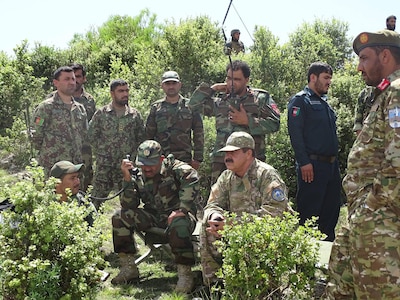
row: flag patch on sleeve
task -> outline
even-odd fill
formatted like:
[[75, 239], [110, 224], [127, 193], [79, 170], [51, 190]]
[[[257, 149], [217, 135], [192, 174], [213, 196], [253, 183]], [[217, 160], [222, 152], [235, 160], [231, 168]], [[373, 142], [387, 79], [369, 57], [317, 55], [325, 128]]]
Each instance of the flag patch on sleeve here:
[[42, 118], [38, 116], [34, 119], [36, 120], [34, 121], [37, 126], [42, 126], [44, 122], [44, 118], [43, 120]]
[[292, 116], [295, 117], [300, 115], [300, 107], [298, 107], [294, 106], [293, 108], [292, 106]]

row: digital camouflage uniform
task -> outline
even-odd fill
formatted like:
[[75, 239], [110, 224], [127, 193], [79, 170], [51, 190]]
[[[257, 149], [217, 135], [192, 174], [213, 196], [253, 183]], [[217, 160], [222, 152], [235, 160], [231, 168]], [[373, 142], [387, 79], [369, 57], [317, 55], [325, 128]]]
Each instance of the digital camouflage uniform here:
[[369, 114], [365, 120], [362, 129], [349, 153], [347, 174], [343, 181], [343, 186], [347, 194], [349, 218], [349, 227], [344, 227], [338, 235], [333, 245], [329, 266], [330, 279], [326, 292], [326, 299], [400, 299], [400, 293], [400, 196], [400, 70], [396, 70], [375, 89], [375, 98]]
[[[96, 166], [94, 178], [92, 196], [102, 198], [107, 197], [109, 193], [117, 184], [120, 189], [122, 186], [122, 181], [120, 165], [122, 160], [128, 155], [135, 158], [137, 146], [144, 140], [144, 124], [140, 113], [134, 108], [127, 106], [124, 115], [118, 116], [111, 103], [97, 110], [89, 124], [88, 138], [96, 158]], [[96, 207], [100, 205], [95, 201]]]
[[[85, 166], [83, 186], [83, 190], [86, 191], [88, 185], [92, 184], [93, 176], [93, 156], [91, 147], [89, 142], [85, 139], [82, 150], [82, 155]], [[80, 103], [85, 107], [87, 115], [88, 121], [89, 123], [92, 118], [96, 110], [96, 105], [93, 96], [87, 92], [82, 86], [83, 91], [80, 97], [74, 97], [74, 100]]]
[[191, 163], [192, 159], [201, 162], [203, 161], [204, 141], [204, 135], [202, 118], [199, 113], [193, 113], [187, 105], [187, 99], [180, 96], [179, 101], [173, 104], [167, 102], [165, 98], [157, 101], [153, 104], [146, 122], [145, 130], [147, 139], [155, 140], [160, 143], [165, 156], [172, 153], [176, 159], [183, 161], [187, 163]]
[[239, 215], [245, 212], [258, 215], [282, 216], [283, 212], [292, 210], [288, 203], [287, 192], [286, 186], [276, 170], [271, 166], [257, 159], [256, 158], [249, 168], [246, 174], [241, 178], [228, 169], [224, 171], [212, 187], [210, 195], [207, 204], [204, 209], [204, 215], [200, 237], [200, 246], [201, 261], [203, 272], [203, 280], [206, 285], [210, 285], [218, 280], [215, 274], [222, 264], [222, 257], [213, 244], [216, 239], [213, 235], [206, 233], [207, 222], [212, 214], [217, 212], [221, 214], [227, 211], [236, 213]]
[[229, 52], [229, 53], [233, 52], [233, 54], [237, 54], [241, 52], [245, 53], [245, 49], [244, 45], [242, 41], [237, 41], [233, 40], [229, 42], [227, 42], [225, 47], [227, 48], [225, 51], [225, 53]]
[[46, 176], [55, 163], [62, 160], [67, 160], [73, 163], [83, 163], [82, 152], [82, 147], [83, 143], [87, 138], [87, 130], [88, 126], [86, 110], [82, 105], [71, 98], [72, 104], [71, 108], [64, 104], [57, 92], [53, 96], [40, 103], [38, 107], [33, 111], [34, 129], [32, 143], [35, 149], [39, 150], [38, 159], [38, 163], [44, 168]]
[[125, 189], [123, 193], [120, 197], [121, 209], [112, 216], [114, 251], [118, 253], [136, 254], [137, 250], [135, 244], [133, 234], [135, 230], [144, 231], [152, 227], [167, 229], [167, 220], [172, 211], [175, 211], [180, 209], [186, 213], [186, 217], [179, 217], [175, 218], [168, 228], [166, 237], [162, 238], [156, 242], [169, 243], [174, 254], [176, 263], [184, 265], [194, 265], [194, 260], [193, 245], [191, 241], [191, 236], [196, 224], [194, 200], [198, 195], [199, 191], [199, 179], [197, 171], [187, 164], [178, 160], [164, 158], [161, 168], [160, 173], [153, 178], [144, 178], [139, 171], [138, 176], [133, 176], [130, 182], [123, 181], [123, 185]]
[[[212, 182], [215, 182], [218, 177], [225, 168], [224, 159], [224, 154], [216, 151], [223, 147], [228, 137], [232, 132], [243, 131], [252, 135], [255, 141], [255, 147], [256, 157], [262, 161], [265, 161], [265, 152], [266, 134], [272, 133], [279, 130], [280, 122], [280, 116], [279, 112], [275, 107], [275, 111], [269, 104], [270, 97], [255, 97], [252, 90], [248, 90], [247, 94], [240, 98], [229, 99], [229, 95], [225, 95], [221, 98], [216, 98], [212, 97], [216, 92], [203, 82], [195, 91], [190, 99], [188, 104], [192, 111], [201, 113], [208, 117], [215, 116], [217, 134], [214, 149], [212, 155]], [[239, 125], [235, 124], [229, 120], [229, 105], [239, 108], [242, 103], [246, 111], [249, 122], [248, 126]]]
[[363, 123], [363, 122], [366, 118], [370, 110], [374, 96], [373, 94], [374, 88], [370, 86], [367, 86], [362, 90], [358, 96], [358, 98], [355, 109], [355, 117], [353, 131], [356, 132], [361, 130]]

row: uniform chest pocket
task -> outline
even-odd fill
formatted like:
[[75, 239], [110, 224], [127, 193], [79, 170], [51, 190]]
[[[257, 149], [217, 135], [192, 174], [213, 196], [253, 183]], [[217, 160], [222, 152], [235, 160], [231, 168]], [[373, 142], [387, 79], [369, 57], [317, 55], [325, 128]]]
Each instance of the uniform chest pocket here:
[[192, 115], [190, 111], [186, 109], [182, 110], [179, 113], [180, 120], [181, 119], [186, 120], [190, 120], [192, 119]]

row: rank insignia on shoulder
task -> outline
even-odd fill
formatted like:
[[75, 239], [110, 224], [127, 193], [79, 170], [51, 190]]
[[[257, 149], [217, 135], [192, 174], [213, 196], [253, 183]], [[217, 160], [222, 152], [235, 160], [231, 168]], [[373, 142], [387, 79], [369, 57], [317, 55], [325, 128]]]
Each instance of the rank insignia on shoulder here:
[[300, 115], [300, 107], [298, 107], [294, 106], [293, 108], [292, 106], [292, 116], [295, 117]]
[[273, 200], [281, 202], [282, 201], [285, 199], [285, 195], [282, 189], [278, 188], [274, 188], [272, 191], [272, 198]]
[[390, 81], [387, 79], [385, 77], [377, 87], [380, 91], [384, 91], [389, 85], [390, 87]]
[[397, 106], [389, 110], [388, 113], [389, 124], [391, 127], [392, 128], [400, 128], [400, 107]]

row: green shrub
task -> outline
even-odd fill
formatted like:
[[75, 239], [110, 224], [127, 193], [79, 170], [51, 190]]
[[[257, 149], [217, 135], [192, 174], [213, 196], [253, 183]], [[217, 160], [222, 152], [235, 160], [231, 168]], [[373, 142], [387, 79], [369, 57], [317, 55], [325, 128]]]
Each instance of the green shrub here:
[[38, 167], [28, 167], [27, 170], [32, 177], [31, 180], [21, 181], [12, 186], [6, 186], [1, 192], [0, 199], [9, 198], [15, 205], [14, 211], [8, 210], [2, 213], [3, 221], [0, 226], [0, 285], [4, 299], [93, 299], [100, 282], [99, 266], [105, 264], [100, 254], [100, 250], [103, 240], [96, 220], [93, 227], [89, 227], [84, 219], [90, 211], [83, 206], [79, 206], [73, 201], [60, 203], [56, 198], [54, 191], [56, 179], [52, 178], [44, 183], [43, 176], [43, 169]]
[[222, 234], [223, 238], [217, 244], [223, 256], [223, 264], [217, 275], [223, 279], [224, 285], [223, 292], [225, 299], [312, 299], [319, 245], [316, 241], [322, 238], [323, 234], [315, 228], [314, 219], [303, 226], [299, 226], [297, 215], [286, 214], [283, 218], [267, 216], [259, 217], [253, 215], [245, 214], [239, 220], [234, 216], [229, 218]]

